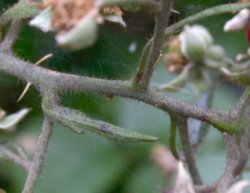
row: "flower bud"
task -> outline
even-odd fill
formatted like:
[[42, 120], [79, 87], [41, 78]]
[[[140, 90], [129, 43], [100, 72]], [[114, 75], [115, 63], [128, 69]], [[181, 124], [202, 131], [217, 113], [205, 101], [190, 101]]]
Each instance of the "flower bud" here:
[[226, 32], [231, 31], [235, 31], [244, 29], [247, 25], [249, 21], [250, 17], [250, 10], [246, 8], [247, 9], [242, 9], [239, 13], [230, 20], [226, 22], [226, 24], [224, 26], [224, 31]]
[[212, 45], [214, 46], [210, 46], [207, 53], [207, 58], [211, 60], [218, 61], [222, 61], [225, 57], [225, 52], [223, 48], [221, 46], [217, 45]]
[[193, 25], [195, 26], [186, 26], [180, 36], [181, 44], [181, 51], [189, 60], [195, 62], [193, 63], [197, 63], [202, 62], [206, 54], [207, 50], [212, 44], [213, 43], [213, 39], [207, 29], [202, 26], [198, 25]]

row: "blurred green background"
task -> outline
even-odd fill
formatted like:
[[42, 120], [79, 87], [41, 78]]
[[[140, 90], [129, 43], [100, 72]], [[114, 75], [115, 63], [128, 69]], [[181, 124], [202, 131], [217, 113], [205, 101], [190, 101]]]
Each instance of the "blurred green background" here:
[[[165, 181], [161, 169], [151, 160], [150, 155], [154, 143], [129, 144], [113, 142], [89, 133], [80, 136], [69, 131], [60, 125], [56, 125], [53, 131], [53, 135], [50, 143], [45, 165], [36, 189], [36, 193], [70, 193], [159, 193], [164, 187]], [[46, 34], [25, 24], [15, 46], [16, 54], [28, 61], [34, 62], [46, 54], [53, 53], [54, 57], [42, 65], [47, 68], [59, 71], [110, 79], [127, 79], [131, 78], [136, 69], [142, 48], [146, 41], [151, 35], [153, 28], [153, 21], [152, 16], [148, 10], [144, 10], [137, 13], [125, 13], [124, 18], [128, 25], [127, 30], [117, 25], [107, 22], [100, 27], [98, 40], [95, 45], [87, 49], [72, 53], [67, 53], [56, 46], [52, 32]], [[169, 118], [167, 114], [142, 103], [125, 99], [117, 98], [110, 99], [95, 95], [87, 95], [76, 93], [65, 93], [62, 100], [65, 105], [81, 110], [91, 117], [107, 121], [145, 133], [157, 136], [162, 140], [158, 143], [168, 144]], [[42, 121], [42, 117], [40, 105], [41, 99], [38, 93], [32, 87], [20, 103], [16, 102], [26, 83], [12, 77], [0, 73], [0, 107], [11, 113], [25, 107], [32, 108], [32, 112], [18, 127], [16, 132], [12, 135], [6, 136], [4, 140], [15, 140], [21, 136], [31, 134], [38, 137]], [[200, 151], [197, 155], [198, 165], [205, 182], [211, 183], [217, 180], [224, 167], [225, 161], [225, 155], [222, 135], [212, 128], [208, 138]], [[244, 52], [248, 47], [244, 32], [224, 34], [222, 30], [223, 23], [233, 15], [227, 14], [214, 17], [199, 22], [208, 28], [214, 37], [216, 43], [223, 45], [229, 55], [233, 58], [238, 52]], [[26, 177], [26, 172], [11, 163], [0, 160], [0, 187], [10, 193], [20, 193]], [[171, 22], [175, 22], [202, 9], [225, 3], [234, 2], [225, 0], [175, 0], [175, 9], [181, 13], [172, 15]], [[213, 108], [224, 110], [230, 109], [241, 93], [241, 88], [224, 82], [217, 88], [213, 104]], [[174, 76], [165, 72], [164, 65], [160, 64], [157, 68], [153, 78], [153, 85], [166, 82]], [[193, 103], [199, 98], [189, 89], [185, 92], [180, 92], [173, 95], [181, 100]], [[0, 0], [0, 7], [1, 12], [13, 4], [15, 0]], [[132, 43], [138, 46], [134, 53], [129, 52], [129, 47]]]

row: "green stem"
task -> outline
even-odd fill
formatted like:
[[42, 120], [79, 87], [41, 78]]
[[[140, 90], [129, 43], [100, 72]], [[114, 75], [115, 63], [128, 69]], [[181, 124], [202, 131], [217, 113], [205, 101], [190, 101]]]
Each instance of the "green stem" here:
[[170, 35], [177, 32], [179, 29], [180, 31], [182, 27], [188, 24], [194, 23], [200, 20], [208, 17], [225, 13], [238, 11], [244, 8], [250, 7], [250, 3], [235, 3], [231, 4], [228, 4], [216, 6], [202, 11], [198, 13], [188, 17], [166, 28], [165, 33], [165, 35], [166, 39]]
[[46, 152], [48, 147], [49, 141], [52, 131], [52, 122], [46, 117], [45, 116], [41, 133], [39, 137], [35, 153], [31, 166], [31, 167], [29, 171], [28, 176], [26, 180], [24, 188], [22, 192], [23, 193], [33, 193], [35, 188], [36, 183], [41, 173], [45, 157]]
[[141, 86], [141, 88], [146, 89], [147, 89], [152, 75], [156, 64], [160, 56], [160, 54], [162, 47], [164, 43], [164, 31], [168, 24], [173, 4], [173, 0], [161, 0], [161, 10], [155, 17], [155, 27], [154, 32], [152, 45], [149, 52], [147, 60], [147, 62], [145, 65], [145, 69], [140, 82]]
[[149, 56], [151, 47], [152, 45], [153, 39], [151, 38], [146, 44], [143, 50], [139, 65], [136, 73], [133, 79], [132, 84], [134, 88], [136, 88], [142, 77], [143, 73], [145, 69], [146, 64]]
[[180, 137], [186, 162], [191, 176], [194, 184], [197, 185], [201, 185], [203, 184], [197, 167], [196, 164], [192, 149], [189, 138], [188, 129], [187, 118], [185, 117], [178, 117], [177, 121], [177, 125], [179, 130]]

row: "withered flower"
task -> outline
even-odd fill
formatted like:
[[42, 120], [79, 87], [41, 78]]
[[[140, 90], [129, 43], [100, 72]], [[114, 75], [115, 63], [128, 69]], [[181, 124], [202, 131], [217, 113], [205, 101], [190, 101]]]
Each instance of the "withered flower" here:
[[164, 59], [166, 66], [167, 71], [178, 74], [182, 72], [183, 68], [185, 67], [188, 62], [187, 58], [181, 53], [181, 45], [180, 41], [179, 36], [174, 36], [176, 37], [171, 38], [168, 43], [169, 47], [169, 49], [167, 53], [165, 54]]
[[60, 46], [67, 50], [72, 51], [87, 47], [92, 45], [96, 40], [98, 24], [102, 23], [105, 18], [110, 21], [119, 23], [124, 26], [126, 25], [122, 18], [122, 12], [119, 7], [115, 6], [107, 8], [102, 8], [103, 1], [99, 0], [44, 0], [41, 6], [42, 12], [32, 20], [31, 19], [30, 25], [34, 26], [39, 28], [45, 32], [50, 31], [54, 31], [56, 34], [56, 40], [59, 46]]

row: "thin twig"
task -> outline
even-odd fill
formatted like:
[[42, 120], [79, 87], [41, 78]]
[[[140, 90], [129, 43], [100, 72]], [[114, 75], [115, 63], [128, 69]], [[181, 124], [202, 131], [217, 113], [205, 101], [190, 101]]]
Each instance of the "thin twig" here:
[[234, 109], [235, 113], [240, 114], [240, 113], [242, 110], [246, 105], [247, 104], [249, 104], [250, 100], [250, 87], [247, 87], [244, 91], [242, 95], [238, 101]]
[[[246, 147], [241, 147], [240, 143], [242, 143], [241, 140], [243, 139], [238, 139], [238, 137], [233, 135], [227, 134], [225, 136], [225, 140], [227, 155], [227, 161], [225, 169], [223, 173], [218, 182], [217, 188], [217, 192], [224, 193], [235, 179], [244, 169], [248, 159], [248, 148]], [[244, 150], [247, 149], [247, 151]]]
[[165, 33], [165, 35], [166, 39], [170, 35], [179, 31], [177, 30], [181, 30], [182, 27], [188, 24], [194, 23], [198, 21], [208, 17], [217, 15], [225, 13], [238, 11], [244, 8], [250, 7], [250, 3], [231, 3], [233, 4], [228, 4], [216, 6], [199, 12], [198, 13], [188, 17], [166, 28]]
[[165, 28], [167, 27], [173, 4], [173, 0], [161, 0], [161, 10], [155, 17], [155, 26], [152, 45], [148, 54], [147, 63], [146, 61], [144, 73], [141, 78], [140, 85], [141, 88], [146, 89], [148, 86], [156, 64], [160, 56], [160, 53], [165, 40], [164, 35]]
[[140, 59], [138, 68], [136, 73], [132, 81], [133, 87], [137, 88], [138, 84], [140, 81], [145, 70], [146, 64], [149, 56], [150, 50], [152, 46], [153, 39], [152, 38], [148, 41], [147, 41], [146, 45], [145, 45]]
[[214, 193], [216, 189], [217, 184], [214, 184], [210, 185], [200, 185], [194, 186], [194, 189], [196, 193]]
[[21, 29], [22, 23], [22, 21], [20, 20], [13, 20], [5, 37], [1, 44], [1, 49], [4, 51], [8, 52], [12, 52], [12, 47], [15, 42], [18, 35]]
[[42, 130], [39, 138], [38, 141], [35, 153], [27, 179], [23, 190], [22, 193], [32, 193], [34, 189], [39, 176], [42, 170], [43, 165], [45, 157], [46, 152], [48, 147], [49, 141], [52, 131], [52, 123], [46, 116], [44, 119]]
[[171, 120], [170, 130], [169, 145], [170, 149], [172, 153], [175, 157], [175, 158], [179, 159], [179, 157], [178, 153], [176, 149], [176, 139], [177, 125], [177, 121], [175, 116], [173, 115], [170, 116]]
[[3, 155], [3, 158], [8, 160], [18, 165], [18, 166], [22, 167], [26, 170], [29, 171], [30, 167], [30, 165], [29, 161], [22, 158], [11, 151], [7, 149], [7, 148], [2, 145], [0, 145], [0, 151]]
[[183, 147], [183, 151], [185, 156], [185, 160], [186, 162], [190, 173], [194, 184], [197, 185], [201, 185], [203, 184], [197, 167], [196, 164], [192, 149], [192, 147], [189, 140], [188, 127], [187, 122], [187, 118], [185, 117], [178, 117], [177, 120], [177, 124], [179, 131], [181, 142]]

